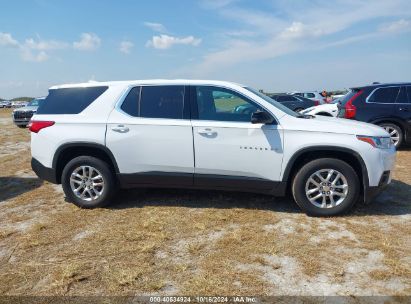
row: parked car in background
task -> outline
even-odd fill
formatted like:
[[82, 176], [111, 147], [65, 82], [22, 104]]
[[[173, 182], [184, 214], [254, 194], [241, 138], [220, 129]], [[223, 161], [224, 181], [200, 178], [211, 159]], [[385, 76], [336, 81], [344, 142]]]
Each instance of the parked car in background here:
[[[396, 151], [386, 131], [379, 127], [369, 124], [318, 116], [307, 116], [294, 112], [278, 102], [252, 88], [228, 82], [192, 80], [146, 80], [142, 81], [100, 82], [54, 86], [30, 123], [31, 139], [32, 168], [40, 178], [62, 185], [67, 200], [83, 208], [101, 207], [110, 203], [118, 188], [157, 187], [213, 189], [264, 193], [275, 196], [283, 196], [289, 188], [298, 205], [309, 215], [330, 216], [347, 212], [359, 199], [368, 202], [391, 181], [391, 174], [395, 163]], [[255, 108], [254, 112], [246, 113], [236, 110], [249, 104], [246, 109]]]
[[11, 107], [14, 108], [21, 108], [27, 106], [28, 102], [12, 102]]
[[44, 100], [45, 99], [43, 96], [42, 98], [38, 98], [34, 99], [27, 104], [26, 106], [13, 110], [12, 115], [13, 120], [16, 125], [21, 128], [25, 128], [28, 124], [31, 118], [36, 112], [38, 108]]
[[338, 106], [339, 110], [338, 117], [341, 117], [375, 124], [384, 128], [390, 135], [396, 147], [398, 147], [405, 143], [411, 144], [411, 83], [389, 83], [383, 84], [377, 83], [375, 84], [352, 88], [350, 92], [342, 98]]
[[10, 101], [0, 101], [0, 108], [11, 108], [12, 104]]
[[319, 102], [315, 100], [310, 99], [296, 95], [282, 94], [276, 94], [269, 96], [272, 98], [277, 101], [281, 103], [290, 109], [296, 112], [299, 112], [307, 108], [309, 108], [314, 107], [319, 105]]
[[343, 96], [334, 100], [330, 103], [320, 105], [308, 108], [300, 112], [303, 114], [310, 115], [317, 115], [324, 116], [337, 117], [339, 110], [338, 105], [340, 101], [344, 95], [341, 95]]
[[310, 99], [316, 101], [320, 104], [322, 104], [326, 103], [326, 98], [321, 95], [318, 91], [310, 91], [308, 92], [293, 92], [289, 94], [291, 95], [295, 95]]

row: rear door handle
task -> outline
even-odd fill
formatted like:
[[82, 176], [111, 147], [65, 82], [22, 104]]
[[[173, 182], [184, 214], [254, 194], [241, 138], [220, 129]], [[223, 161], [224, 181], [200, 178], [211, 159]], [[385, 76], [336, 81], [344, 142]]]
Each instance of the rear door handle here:
[[123, 125], [117, 125], [117, 126], [110, 128], [114, 131], [120, 133], [125, 133], [129, 131], [129, 128]]
[[218, 133], [215, 131], [214, 131], [210, 128], [204, 128], [206, 129], [199, 130], [198, 133], [202, 135], [210, 136], [214, 136]]
[[399, 110], [401, 111], [408, 112], [411, 110], [407, 107], [400, 107]]

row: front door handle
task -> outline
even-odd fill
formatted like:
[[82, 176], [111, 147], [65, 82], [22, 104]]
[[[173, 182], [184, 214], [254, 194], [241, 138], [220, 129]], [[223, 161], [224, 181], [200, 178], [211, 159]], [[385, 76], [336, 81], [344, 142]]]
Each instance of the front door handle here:
[[198, 133], [202, 135], [209, 136], [213, 136], [217, 135], [217, 132], [212, 130], [211, 128], [204, 128], [206, 129], [199, 130]]
[[411, 110], [407, 107], [400, 107], [399, 110], [401, 111], [408, 112]]
[[118, 125], [116, 126], [111, 128], [114, 132], [123, 133], [125, 133], [129, 131], [129, 128], [123, 125]]

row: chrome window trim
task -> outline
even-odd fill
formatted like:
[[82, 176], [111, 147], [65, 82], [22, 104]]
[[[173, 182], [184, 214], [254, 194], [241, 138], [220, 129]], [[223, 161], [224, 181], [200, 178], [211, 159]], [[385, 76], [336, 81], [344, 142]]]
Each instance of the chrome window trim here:
[[[388, 86], [378, 87], [373, 90], [368, 96], [365, 101], [370, 104], [384, 104], [388, 105], [405, 104], [411, 104], [409, 103], [397, 103], [396, 101], [400, 92], [401, 88], [407, 86], [403, 86], [393, 85], [392, 86]], [[384, 103], [374, 102], [370, 102], [369, 99], [376, 91], [380, 89], [384, 89], [385, 88], [399, 88], [397, 95], [395, 98], [395, 101], [392, 103]]]

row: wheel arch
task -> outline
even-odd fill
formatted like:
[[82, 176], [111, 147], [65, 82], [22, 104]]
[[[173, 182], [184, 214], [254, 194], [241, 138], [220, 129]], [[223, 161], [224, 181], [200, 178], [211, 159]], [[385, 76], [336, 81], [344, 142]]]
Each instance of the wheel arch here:
[[[313, 147], [309, 147], [298, 150], [290, 159], [283, 173], [282, 181], [286, 183], [288, 188], [290, 187], [293, 179], [299, 168], [310, 161], [321, 158], [336, 158], [344, 161], [351, 165], [357, 173], [359, 178], [362, 182], [361, 185], [361, 189], [365, 195], [369, 185], [368, 171], [364, 161], [360, 155], [360, 154], [355, 151], [348, 148], [331, 146], [317, 146]], [[365, 196], [363, 200], [366, 200]]]
[[100, 144], [85, 142], [78, 142], [74, 143], [70, 143], [64, 144], [57, 149], [55, 154], [53, 158], [52, 168], [55, 170], [57, 183], [61, 183], [61, 175], [65, 165], [71, 160], [79, 156], [92, 156], [100, 159], [108, 163], [115, 174], [119, 173], [118, 165], [111, 151], [105, 146]]
[[377, 125], [381, 124], [382, 123], [389, 123], [397, 125], [401, 128], [401, 130], [405, 136], [406, 128], [406, 123], [400, 119], [399, 118], [391, 117], [384, 117], [382, 118], [375, 119], [369, 122], [370, 123]]

